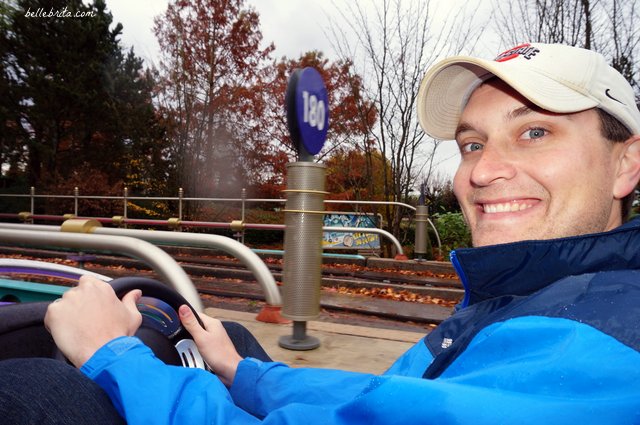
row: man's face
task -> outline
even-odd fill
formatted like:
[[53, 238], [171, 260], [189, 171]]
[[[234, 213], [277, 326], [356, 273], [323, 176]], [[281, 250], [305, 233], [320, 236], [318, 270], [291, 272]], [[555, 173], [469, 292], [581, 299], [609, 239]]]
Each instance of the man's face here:
[[570, 114], [556, 114], [538, 109], [501, 81], [496, 79], [475, 90], [463, 112], [456, 137], [463, 158], [454, 180], [454, 190], [471, 230], [474, 247], [534, 239], [550, 239], [609, 230], [621, 224], [620, 202], [614, 195], [614, 185], [624, 143], [613, 144], [602, 137], [597, 111], [593, 110]]

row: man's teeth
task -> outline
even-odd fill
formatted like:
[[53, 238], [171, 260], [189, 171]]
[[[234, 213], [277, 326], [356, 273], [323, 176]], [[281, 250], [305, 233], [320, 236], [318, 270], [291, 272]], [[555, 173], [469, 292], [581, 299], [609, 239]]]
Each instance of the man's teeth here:
[[487, 204], [483, 204], [484, 213], [488, 213], [490, 214], [494, 213], [513, 212], [521, 211], [532, 207], [532, 205], [527, 203], [507, 202], [508, 203]]

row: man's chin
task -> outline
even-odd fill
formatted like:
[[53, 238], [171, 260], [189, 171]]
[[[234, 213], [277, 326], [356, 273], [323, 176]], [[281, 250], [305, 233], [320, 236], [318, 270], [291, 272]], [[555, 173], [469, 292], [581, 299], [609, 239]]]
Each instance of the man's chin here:
[[504, 228], [496, 231], [480, 231], [472, 232], [472, 242], [474, 247], [479, 247], [497, 245], [518, 242], [526, 240], [541, 239], [540, 235], [534, 235], [527, 232], [520, 231], [518, 232], [511, 232], [507, 229]]

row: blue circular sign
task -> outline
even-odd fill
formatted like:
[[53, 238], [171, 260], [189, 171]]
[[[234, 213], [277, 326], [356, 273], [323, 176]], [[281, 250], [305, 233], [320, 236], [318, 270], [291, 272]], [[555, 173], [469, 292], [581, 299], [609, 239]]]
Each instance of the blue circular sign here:
[[300, 157], [305, 157], [306, 153], [314, 155], [320, 152], [325, 142], [329, 124], [328, 96], [326, 88], [319, 72], [315, 68], [308, 67], [301, 70], [296, 70], [290, 79], [287, 91], [287, 117], [291, 136], [297, 146]]

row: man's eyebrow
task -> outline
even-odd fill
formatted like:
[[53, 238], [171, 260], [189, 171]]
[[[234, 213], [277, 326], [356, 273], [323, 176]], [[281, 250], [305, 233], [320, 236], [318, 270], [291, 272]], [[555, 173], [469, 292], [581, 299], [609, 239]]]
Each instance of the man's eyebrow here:
[[526, 105], [521, 107], [517, 108], [512, 111], [507, 115], [507, 119], [512, 120], [526, 115], [532, 113], [537, 113], [542, 114], [548, 116], [560, 116], [570, 120], [572, 120], [575, 114], [576, 113], [558, 113], [549, 111], [534, 104]]
[[473, 126], [467, 123], [463, 122], [460, 122], [455, 131], [454, 138], [457, 140], [460, 133], [462, 133], [466, 131], [470, 131], [475, 130]]
[[507, 118], [508, 120], [512, 120], [532, 113], [535, 112], [543, 112], [543, 109], [540, 108], [534, 105], [531, 106], [525, 105], [524, 106], [517, 108], [513, 110], [508, 113]]

